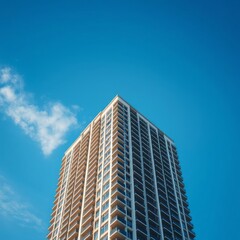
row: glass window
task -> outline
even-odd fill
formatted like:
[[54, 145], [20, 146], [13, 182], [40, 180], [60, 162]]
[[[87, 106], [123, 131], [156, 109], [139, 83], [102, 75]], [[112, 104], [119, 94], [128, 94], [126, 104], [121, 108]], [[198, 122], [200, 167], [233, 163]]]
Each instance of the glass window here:
[[108, 150], [105, 154], [105, 158], [107, 158], [110, 154], [110, 150]]
[[101, 240], [108, 240], [108, 236], [104, 236], [106, 237], [101, 238]]
[[105, 211], [109, 206], [109, 201], [107, 201], [104, 205], [103, 203], [102, 210], [103, 211]]
[[110, 176], [110, 173], [109, 172], [104, 176], [103, 181], [104, 182], [108, 180]]
[[97, 193], [97, 197], [101, 196], [100, 195], [100, 190], [98, 190]]
[[110, 161], [110, 157], [106, 159], [104, 163], [104, 165], [107, 165]]
[[107, 190], [109, 187], [109, 182], [107, 182], [103, 187], [103, 191]]
[[95, 216], [98, 217], [99, 215], [99, 210], [97, 210]]
[[95, 228], [98, 228], [99, 224], [99, 220], [98, 219], [95, 223]]
[[108, 224], [105, 224], [105, 225], [101, 227], [101, 232], [100, 230], [101, 235], [106, 232], [108, 228]]
[[97, 240], [98, 238], [98, 232], [95, 232], [94, 235], [94, 240]]
[[104, 202], [107, 198], [108, 200], [109, 195], [109, 191], [105, 193], [102, 198], [102, 202]]
[[108, 218], [108, 212], [102, 216], [102, 222], [105, 222]]
[[110, 165], [107, 165], [104, 169], [104, 174], [110, 169]]
[[106, 151], [110, 148], [110, 144], [109, 144], [105, 147], [105, 151]]

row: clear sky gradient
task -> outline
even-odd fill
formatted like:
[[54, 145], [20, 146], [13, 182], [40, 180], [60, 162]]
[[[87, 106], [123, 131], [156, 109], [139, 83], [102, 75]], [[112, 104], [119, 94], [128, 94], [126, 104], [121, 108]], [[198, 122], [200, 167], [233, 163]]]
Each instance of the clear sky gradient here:
[[[24, 83], [24, 93], [29, 99], [28, 106], [37, 106], [34, 112], [41, 115], [40, 109], [57, 102], [74, 112], [78, 122], [65, 136], [65, 142], [49, 154], [44, 154], [39, 143], [24, 132], [7, 114], [0, 104], [0, 240], [42, 240], [46, 237], [62, 157], [67, 147], [73, 142], [88, 123], [118, 94], [131, 104], [175, 141], [177, 145], [197, 240], [226, 240], [239, 239], [240, 217], [240, 195], [239, 180], [240, 158], [239, 150], [240, 118], [240, 75], [239, 71], [240, 57], [240, 1], [167, 1], [163, 0], [155, 1], [61, 1], [24, 1], [1, 0], [0, 9], [0, 67], [8, 67], [21, 76]], [[75, 105], [79, 106], [77, 113]]]

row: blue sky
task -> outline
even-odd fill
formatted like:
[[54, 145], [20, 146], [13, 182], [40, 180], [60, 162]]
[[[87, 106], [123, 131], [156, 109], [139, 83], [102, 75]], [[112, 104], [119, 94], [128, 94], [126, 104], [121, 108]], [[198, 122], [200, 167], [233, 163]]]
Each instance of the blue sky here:
[[177, 145], [195, 230], [199, 240], [217, 240], [236, 239], [240, 225], [240, 215], [239, 204], [240, 200], [239, 175], [240, 162], [239, 145], [240, 99], [239, 94], [240, 84], [239, 61], [240, 63], [239, 1], [69, 1], [9, 1], [2, 0], [0, 12], [0, 65], [1, 69], [0, 90], [0, 239], [9, 239], [40, 240], [46, 237], [62, 156], [65, 150], [69, 146], [96, 114], [106, 106], [116, 94], [120, 95], [154, 123], [175, 141]]

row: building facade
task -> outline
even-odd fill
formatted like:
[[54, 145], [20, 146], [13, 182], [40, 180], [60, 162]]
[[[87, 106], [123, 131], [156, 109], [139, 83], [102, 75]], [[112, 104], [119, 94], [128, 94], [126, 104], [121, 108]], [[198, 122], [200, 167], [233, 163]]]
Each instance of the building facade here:
[[189, 240], [195, 238], [182, 177], [175, 145], [173, 141], [120, 97], [116, 96], [112, 101], [86, 128], [79, 137], [65, 153], [62, 162], [49, 230], [48, 240], [119, 240], [123, 239], [144, 240]]

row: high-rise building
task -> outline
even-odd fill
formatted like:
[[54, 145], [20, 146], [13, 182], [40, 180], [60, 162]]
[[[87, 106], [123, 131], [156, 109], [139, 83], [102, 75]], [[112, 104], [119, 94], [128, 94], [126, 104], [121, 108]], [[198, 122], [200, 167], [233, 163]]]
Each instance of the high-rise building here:
[[65, 153], [62, 162], [49, 230], [48, 239], [53, 240], [85, 240], [89, 239], [98, 240], [119, 240], [123, 239], [144, 240], [187, 240], [194, 239], [195, 235], [193, 229], [181, 172], [176, 149], [174, 142], [160, 130], [120, 97], [116, 96], [108, 106], [101, 112], [94, 119]]

